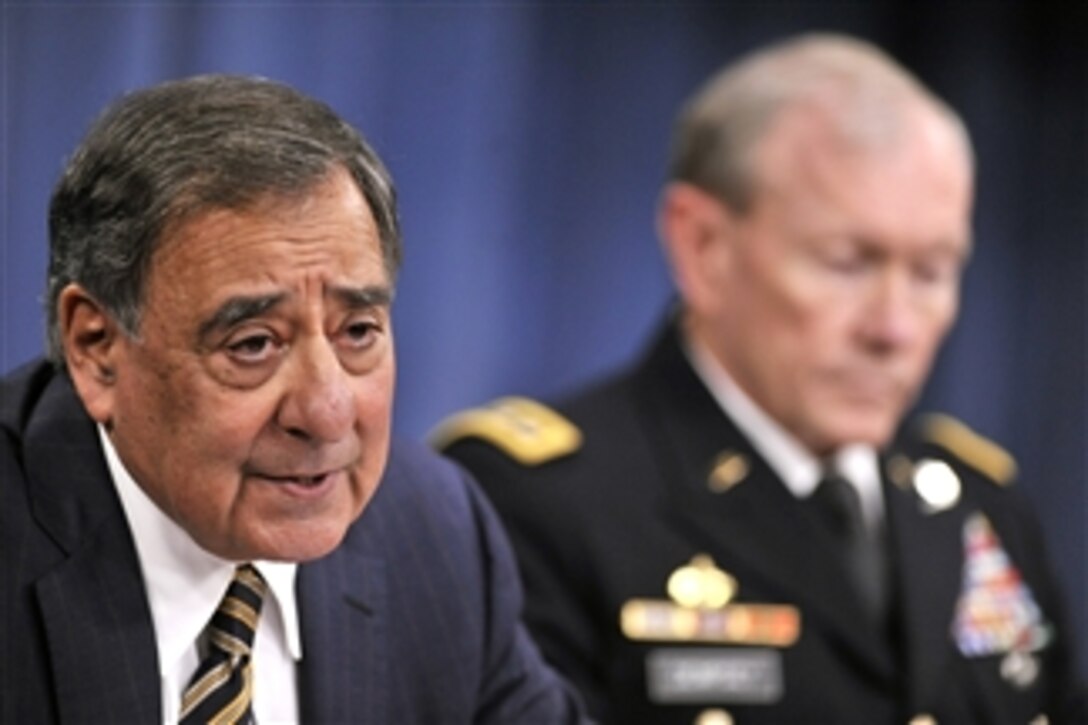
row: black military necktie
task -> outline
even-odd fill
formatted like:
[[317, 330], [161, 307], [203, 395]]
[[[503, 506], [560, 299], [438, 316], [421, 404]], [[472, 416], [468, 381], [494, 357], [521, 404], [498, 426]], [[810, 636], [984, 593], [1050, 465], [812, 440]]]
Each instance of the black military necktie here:
[[846, 565], [863, 608], [871, 614], [875, 623], [880, 626], [884, 624], [888, 604], [886, 555], [882, 534], [870, 530], [864, 519], [860, 496], [855, 486], [836, 472], [827, 472], [811, 497], [820, 518], [839, 548], [840, 555]]
[[190, 680], [182, 698], [180, 725], [192, 725], [212, 723], [252, 723], [252, 676], [251, 649], [258, 618], [267, 586], [260, 574], [249, 564], [237, 566], [234, 577], [208, 626], [208, 652]]

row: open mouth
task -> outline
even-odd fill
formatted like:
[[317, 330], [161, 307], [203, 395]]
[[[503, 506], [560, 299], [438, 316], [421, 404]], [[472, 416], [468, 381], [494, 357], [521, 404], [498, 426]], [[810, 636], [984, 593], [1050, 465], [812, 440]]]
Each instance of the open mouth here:
[[273, 462], [265, 465], [246, 465], [243, 469], [243, 475], [254, 482], [296, 496], [322, 496], [349, 481], [353, 464], [351, 460], [341, 465], [339, 461], [324, 460], [320, 462], [314, 461], [309, 465], [299, 461], [293, 462], [298, 468], [293, 468], [291, 462], [277, 465]]
[[268, 475], [262, 476], [267, 480], [279, 484], [283, 484], [299, 486], [305, 488], [314, 488], [318, 487], [328, 480], [332, 474], [328, 472], [315, 475], [279, 476]]
[[325, 481], [328, 474], [319, 474], [315, 476], [308, 476], [292, 478], [288, 479], [289, 482], [306, 487], [316, 487]]

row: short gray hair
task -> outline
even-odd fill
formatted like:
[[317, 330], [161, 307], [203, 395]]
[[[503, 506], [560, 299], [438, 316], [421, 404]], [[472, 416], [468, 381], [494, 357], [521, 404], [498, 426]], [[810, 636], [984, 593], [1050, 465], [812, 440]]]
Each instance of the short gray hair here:
[[966, 155], [971, 158], [970, 141], [960, 116], [889, 55], [871, 43], [844, 35], [816, 32], [795, 37], [754, 52], [723, 68], [700, 88], [682, 109], [675, 126], [669, 173], [672, 180], [689, 182], [719, 197], [738, 212], [748, 211], [759, 188], [759, 173], [754, 164], [755, 152], [782, 110], [807, 102], [822, 106], [840, 134], [851, 141], [866, 142], [888, 138], [902, 120], [903, 101], [921, 101], [943, 116], [962, 138]]
[[53, 194], [49, 210], [50, 255], [47, 286], [49, 357], [60, 366], [64, 359], [57, 307], [58, 297], [67, 284], [78, 283], [94, 297], [130, 336], [137, 333], [150, 263], [167, 227], [216, 209], [242, 209], [268, 197], [302, 197], [339, 169], [347, 170], [367, 202], [378, 229], [383, 260], [391, 280], [395, 279], [402, 255], [395, 189], [387, 169], [359, 133], [327, 106], [287, 86], [266, 79], [226, 75], [206, 75], [168, 82], [123, 96], [97, 120], [71, 158]]

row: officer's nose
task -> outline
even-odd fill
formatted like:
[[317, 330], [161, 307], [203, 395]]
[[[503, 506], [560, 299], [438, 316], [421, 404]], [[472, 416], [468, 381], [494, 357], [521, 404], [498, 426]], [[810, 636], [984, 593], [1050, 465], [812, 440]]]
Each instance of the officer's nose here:
[[917, 338], [921, 330], [924, 311], [915, 293], [909, 274], [894, 269], [887, 270], [874, 280], [868, 292], [861, 327], [864, 340], [872, 349], [882, 352], [889, 352], [910, 346]]

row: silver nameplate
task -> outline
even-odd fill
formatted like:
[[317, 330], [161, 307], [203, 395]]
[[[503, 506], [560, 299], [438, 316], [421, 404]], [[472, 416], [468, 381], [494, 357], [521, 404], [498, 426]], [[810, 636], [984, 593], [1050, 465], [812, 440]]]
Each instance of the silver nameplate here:
[[654, 703], [668, 704], [715, 702], [728, 703], [763, 704], [776, 702], [782, 698], [784, 691], [781, 653], [777, 650], [765, 648], [665, 648], [653, 650], [645, 659], [648, 698]]

